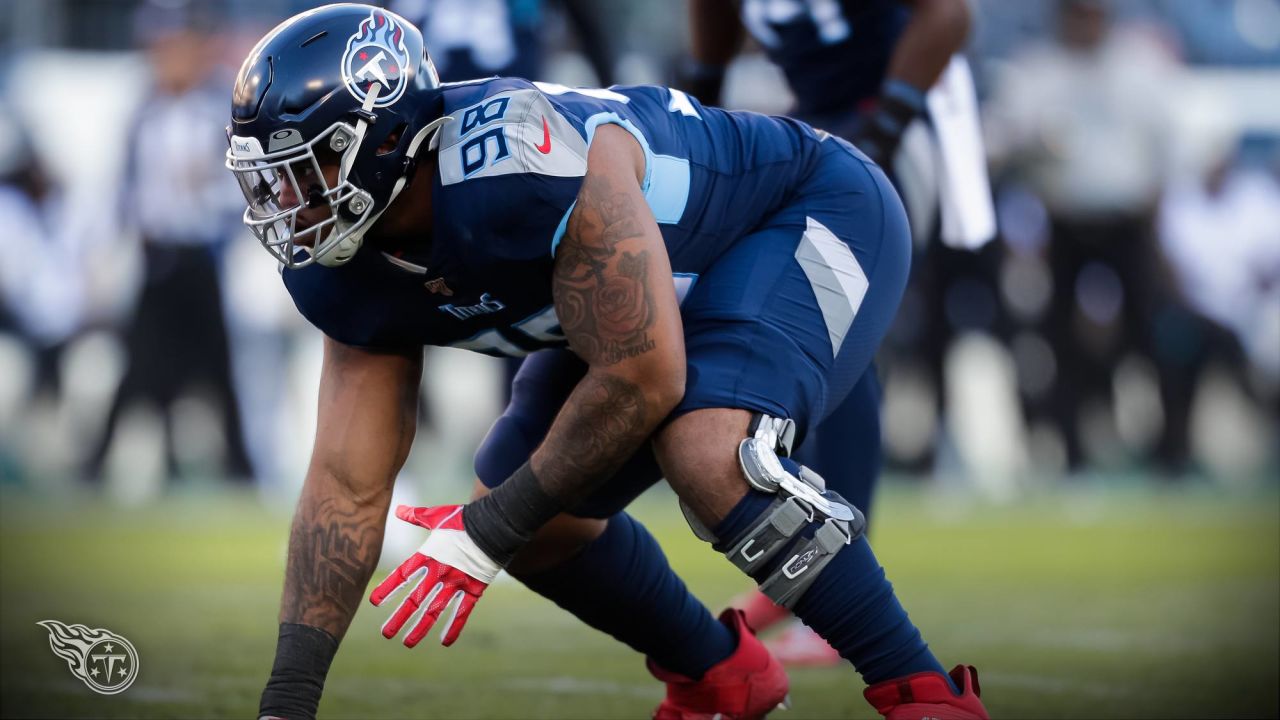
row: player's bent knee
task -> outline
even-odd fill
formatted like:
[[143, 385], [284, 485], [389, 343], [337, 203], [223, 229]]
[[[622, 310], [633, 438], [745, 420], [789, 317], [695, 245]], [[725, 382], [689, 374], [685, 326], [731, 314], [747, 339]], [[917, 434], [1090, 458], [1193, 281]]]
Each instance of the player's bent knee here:
[[827, 490], [821, 476], [806, 467], [790, 463], [792, 470], [779, 459], [790, 454], [795, 425], [789, 421], [757, 414], [750, 426], [751, 435], [740, 442], [736, 459], [742, 475], [753, 491], [769, 496], [770, 502], [747, 526], [732, 537], [717, 537], [682, 500], [681, 507], [694, 532], [702, 539], [712, 543], [737, 567], [758, 582], [762, 592], [777, 604], [789, 608], [796, 604], [835, 555], [865, 532], [866, 522], [863, 513], [834, 491]]
[[654, 450], [664, 477], [686, 506], [709, 526], [724, 518], [748, 489], [733, 457], [734, 450], [747, 432], [751, 421], [751, 415], [748, 411], [735, 409], [700, 409], [677, 417], [655, 437]]

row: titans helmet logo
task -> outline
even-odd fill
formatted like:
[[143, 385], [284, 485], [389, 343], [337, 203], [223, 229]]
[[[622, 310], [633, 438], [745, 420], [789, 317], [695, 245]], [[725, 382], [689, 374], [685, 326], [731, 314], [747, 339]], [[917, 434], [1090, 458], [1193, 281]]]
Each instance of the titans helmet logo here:
[[67, 625], [57, 620], [45, 620], [37, 623], [48, 631], [51, 651], [66, 662], [72, 675], [98, 694], [110, 695], [122, 692], [132, 684], [138, 675], [139, 663], [137, 651], [129, 641], [121, 636], [104, 629], [92, 629], [80, 624]]
[[364, 104], [373, 84], [381, 85], [373, 108], [386, 107], [396, 102], [403, 94], [406, 89], [410, 58], [404, 43], [404, 31], [395, 16], [380, 9], [374, 9], [368, 18], [362, 21], [357, 32], [349, 38], [342, 59], [342, 74], [345, 85], [355, 98]]

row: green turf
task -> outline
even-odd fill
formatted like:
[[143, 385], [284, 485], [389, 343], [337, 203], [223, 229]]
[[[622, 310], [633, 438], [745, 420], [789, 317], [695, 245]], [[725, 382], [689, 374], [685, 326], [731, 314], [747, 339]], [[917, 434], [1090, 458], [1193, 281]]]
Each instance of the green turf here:
[[[1280, 710], [1280, 501], [1274, 493], [1224, 500], [1205, 488], [1174, 492], [1077, 490], [1001, 507], [892, 487], [880, 500], [873, 540], [907, 607], [944, 663], [968, 662], [979, 666], [988, 707], [996, 717], [1276, 717]], [[249, 498], [182, 497], [145, 510], [112, 510], [84, 500], [60, 509], [8, 491], [2, 498], [0, 684], [4, 717], [252, 717], [271, 659], [287, 517], [262, 509]], [[637, 718], [646, 716], [661, 694], [638, 657], [511, 582], [489, 590], [459, 644], [448, 650], [426, 643], [412, 652], [377, 635], [381, 611], [362, 609], [331, 672], [321, 715], [333, 718]], [[134, 687], [115, 697], [96, 696], [71, 676], [35, 621], [48, 618], [110, 629], [128, 637], [139, 650], [142, 672]], [[657, 532], [677, 568], [706, 602], [717, 607], [744, 587], [735, 570], [691, 537], [668, 495], [656, 493], [640, 502], [636, 513]], [[849, 668], [792, 671], [794, 707], [782, 719], [874, 716], [861, 699], [862, 683]]]

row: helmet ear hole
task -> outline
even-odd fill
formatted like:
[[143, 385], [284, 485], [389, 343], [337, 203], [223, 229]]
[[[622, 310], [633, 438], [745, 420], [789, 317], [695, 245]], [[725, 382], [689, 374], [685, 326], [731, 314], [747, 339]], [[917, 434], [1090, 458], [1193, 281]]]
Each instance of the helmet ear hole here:
[[393, 152], [398, 146], [408, 124], [402, 121], [390, 132], [386, 138], [376, 150], [374, 155], [381, 156]]

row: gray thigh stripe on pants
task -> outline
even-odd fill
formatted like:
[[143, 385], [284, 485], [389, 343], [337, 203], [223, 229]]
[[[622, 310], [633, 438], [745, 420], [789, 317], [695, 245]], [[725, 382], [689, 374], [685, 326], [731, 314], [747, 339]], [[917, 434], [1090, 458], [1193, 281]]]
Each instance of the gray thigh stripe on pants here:
[[834, 357], [838, 352], [869, 286], [867, 277], [848, 245], [835, 236], [829, 229], [811, 217], [806, 217], [807, 227], [795, 252], [795, 257], [808, 279], [815, 294], [828, 331]]

